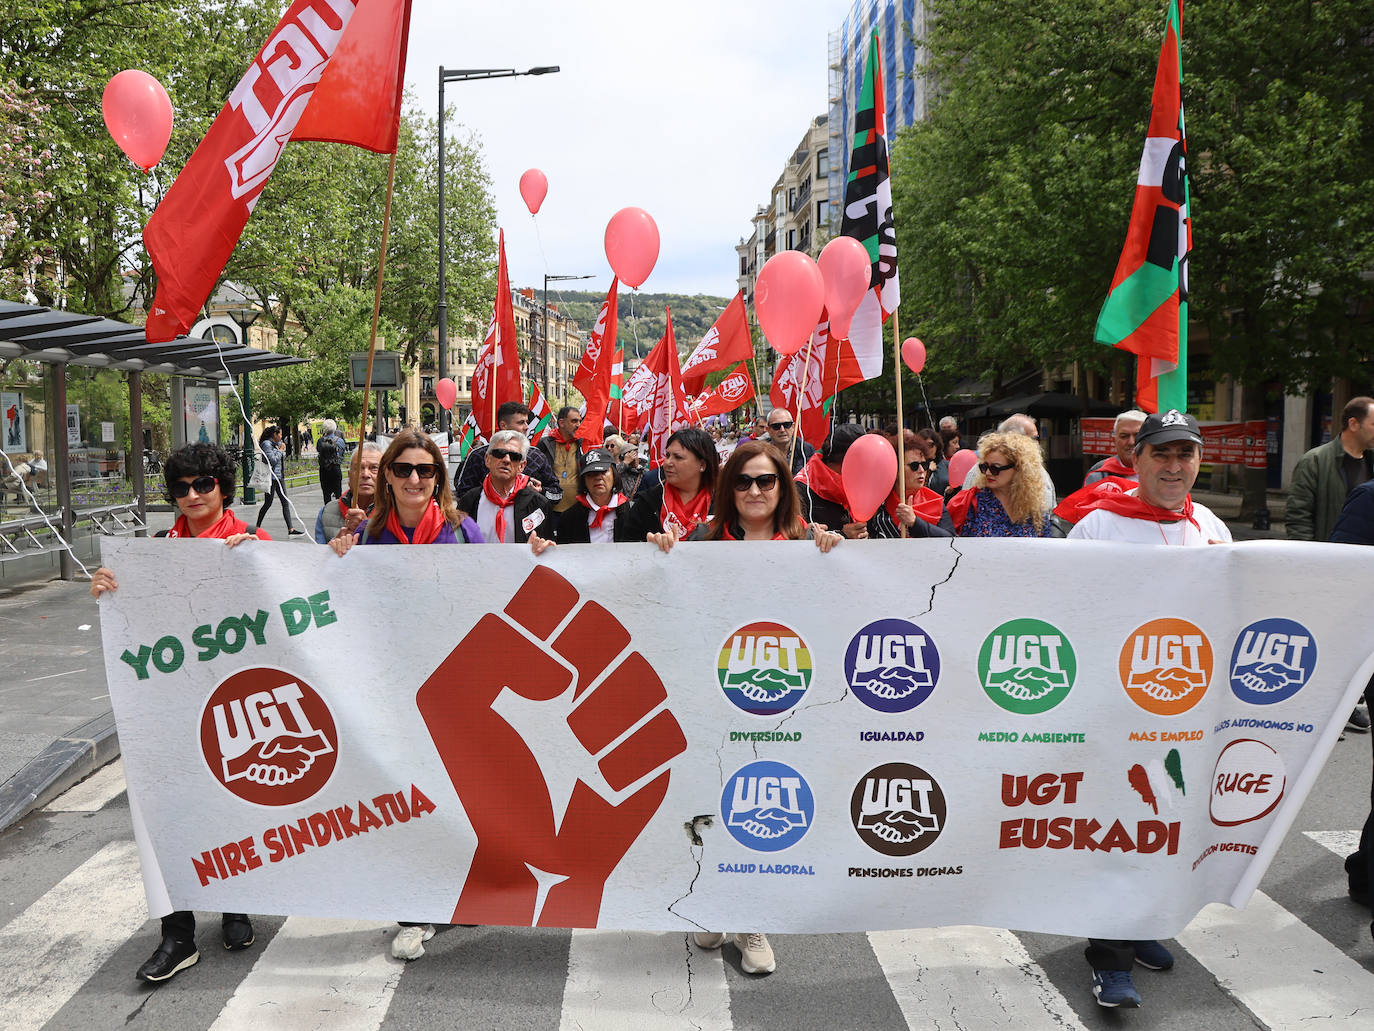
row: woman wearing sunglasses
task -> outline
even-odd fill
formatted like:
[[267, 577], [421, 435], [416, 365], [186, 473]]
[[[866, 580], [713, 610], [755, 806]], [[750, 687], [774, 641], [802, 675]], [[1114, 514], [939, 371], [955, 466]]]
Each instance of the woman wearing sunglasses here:
[[[234, 500], [236, 480], [235, 463], [221, 447], [207, 443], [192, 443], [179, 449], [168, 458], [164, 469], [165, 487], [179, 514], [171, 529], [157, 533], [158, 537], [223, 539], [229, 548], [251, 539], [271, 540], [264, 530], [254, 532], [227, 507]], [[195, 919], [193, 911], [175, 911], [161, 918], [161, 942], [151, 957], [138, 968], [136, 978], [153, 983], [163, 982], [198, 962], [200, 955], [195, 942]], [[225, 950], [242, 950], [252, 945], [256, 937], [248, 915], [240, 913], [222, 914], [222, 939]], [[113, 571], [101, 566], [92, 577], [90, 592], [95, 598], [118, 587]]]
[[354, 534], [335, 537], [329, 543], [340, 556], [344, 555], [356, 544], [427, 544], [482, 543], [482, 537], [475, 523], [455, 508], [442, 451], [429, 437], [417, 430], [407, 427], [398, 433], [381, 457], [378, 475], [379, 486], [373, 507], [366, 521], [360, 524]]
[[524, 433], [514, 430], [498, 430], [492, 437], [485, 456], [488, 473], [481, 486], [468, 491], [458, 500], [462, 511], [473, 513], [487, 543], [526, 543], [537, 528], [544, 527], [544, 532], [551, 536], [552, 503], [530, 485], [530, 478], [523, 473], [530, 444]]
[[698, 427], [683, 427], [670, 436], [665, 448], [661, 483], [642, 484], [636, 493], [626, 515], [631, 540], [645, 540], [669, 530], [679, 539], [686, 538], [697, 526], [708, 519], [712, 510], [713, 490], [719, 468], [719, 457], [714, 442], [708, 433]]
[[921, 456], [919, 435], [914, 448], [905, 452], [907, 467], [905, 478], [906, 498], [899, 497], [900, 477], [895, 481], [888, 497], [875, 513], [866, 526], [866, 536], [875, 539], [894, 539], [904, 536], [900, 528], [905, 528], [905, 537], [913, 539], [947, 537], [954, 537], [954, 527], [940, 495], [928, 487], [931, 465]]
[[1038, 443], [1031, 438], [1017, 432], [998, 432], [980, 438], [978, 472], [972, 488], [959, 492], [949, 501], [949, 511], [958, 535], [966, 537], [1048, 537], [1051, 533], [1050, 508], [1052, 501]]

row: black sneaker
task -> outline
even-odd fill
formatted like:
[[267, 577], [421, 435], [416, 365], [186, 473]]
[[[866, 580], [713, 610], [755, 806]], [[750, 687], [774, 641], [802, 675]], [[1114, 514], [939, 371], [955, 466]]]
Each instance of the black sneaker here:
[[1345, 858], [1344, 867], [1347, 876], [1349, 897], [1358, 904], [1370, 908], [1371, 904], [1371, 897], [1367, 882], [1364, 855], [1358, 851]]
[[1371, 719], [1367, 709], [1364, 705], [1357, 705], [1352, 711], [1346, 723], [1347, 730], [1359, 733], [1368, 733], [1371, 728]]
[[246, 949], [254, 943], [255, 937], [251, 922], [246, 914], [233, 914], [225, 913], [222, 918], [222, 932], [224, 947], [228, 950], [239, 950]]
[[159, 983], [170, 979], [182, 970], [194, 965], [198, 962], [200, 955], [193, 941], [180, 942], [171, 935], [165, 935], [157, 949], [148, 960], [141, 965], [135, 975], [137, 979], [153, 983]]

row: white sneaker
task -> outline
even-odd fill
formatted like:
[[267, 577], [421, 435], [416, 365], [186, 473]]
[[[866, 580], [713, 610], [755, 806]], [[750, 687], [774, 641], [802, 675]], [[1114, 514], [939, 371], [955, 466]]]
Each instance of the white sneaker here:
[[774, 953], [765, 935], [757, 932], [735, 934], [734, 940], [741, 953], [742, 960], [741, 965], [744, 971], [751, 974], [771, 974], [776, 968]]
[[724, 943], [727, 937], [726, 933], [718, 932], [708, 932], [700, 931], [693, 933], [693, 940], [698, 947], [705, 949], [716, 949], [721, 947]]
[[435, 933], [435, 927], [431, 924], [401, 927], [393, 939], [390, 952], [394, 958], [405, 960], [417, 959], [424, 954], [423, 943], [431, 939]]

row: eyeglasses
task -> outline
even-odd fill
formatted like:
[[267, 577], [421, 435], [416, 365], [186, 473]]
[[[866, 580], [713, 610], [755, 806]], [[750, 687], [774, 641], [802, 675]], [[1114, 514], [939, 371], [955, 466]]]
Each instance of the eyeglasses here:
[[740, 473], [736, 478], [734, 485], [734, 491], [741, 493], [747, 492], [753, 486], [757, 486], [761, 492], [765, 493], [775, 488], [779, 478], [777, 473], [762, 474], [756, 476]]
[[794, 423], [793, 421], [785, 421], [783, 422], [772, 422], [768, 424], [770, 429], [777, 431], [787, 430], [793, 427]]
[[177, 499], [184, 498], [193, 490], [199, 495], [206, 495], [216, 488], [218, 481], [214, 476], [206, 475], [195, 478], [189, 482], [182, 480], [175, 481], [168, 484], [168, 491], [172, 497]]
[[924, 461], [913, 461], [908, 463], [908, 467], [913, 471], [928, 470], [928, 464]]
[[413, 473], [417, 473], [421, 479], [428, 480], [437, 477], [439, 466], [434, 463], [411, 463], [399, 461], [393, 461], [389, 467], [392, 474], [401, 479], [409, 479]]
[[1009, 464], [1001, 465], [994, 463], [982, 462], [978, 464], [978, 470], [986, 475], [999, 475], [1002, 473], [1015, 468], [1015, 464]]
[[488, 455], [498, 461], [508, 459], [513, 462], [522, 462], [526, 459], [522, 453], [516, 450], [510, 450], [493, 447], [489, 447], [488, 451]]

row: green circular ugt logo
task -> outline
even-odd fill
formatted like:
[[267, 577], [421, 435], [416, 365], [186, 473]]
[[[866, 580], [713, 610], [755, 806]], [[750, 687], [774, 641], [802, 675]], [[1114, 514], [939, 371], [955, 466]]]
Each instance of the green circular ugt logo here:
[[1053, 625], [1037, 619], [1023, 618], [1004, 623], [989, 634], [981, 648], [978, 662], [980, 682], [989, 697], [1003, 709], [1021, 715], [1042, 713], [1055, 707], [1068, 696], [1076, 676], [1076, 657], [1067, 636]]

